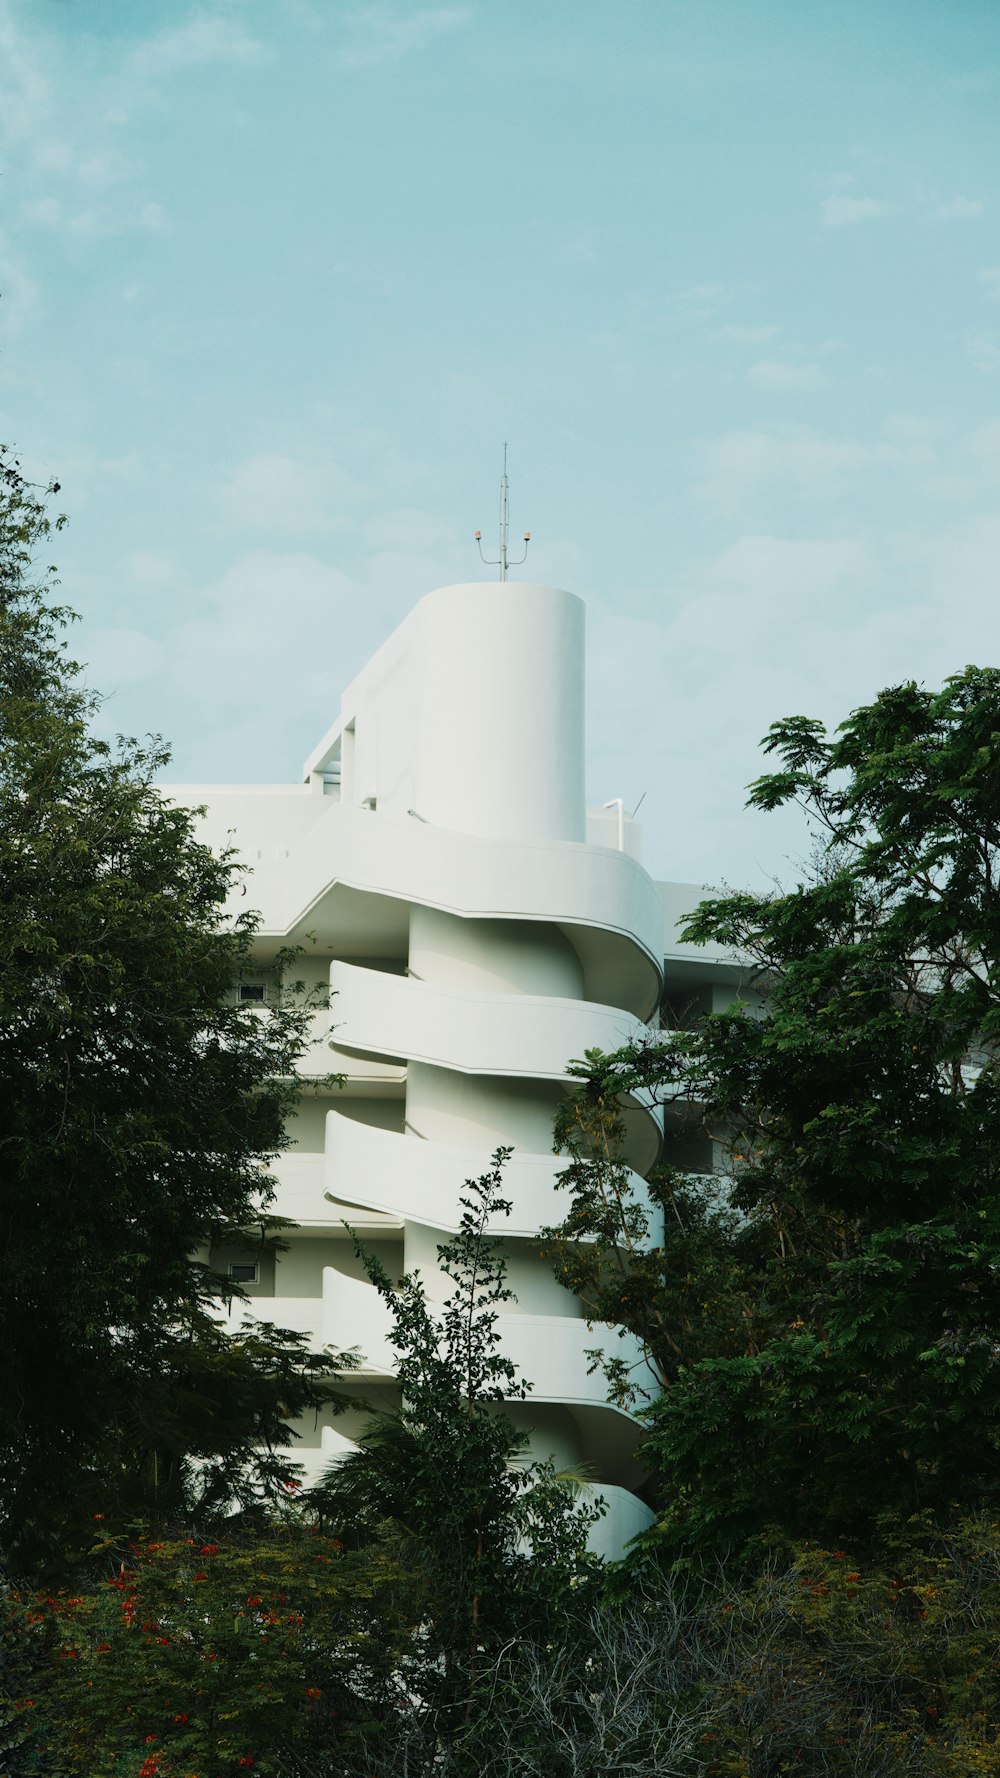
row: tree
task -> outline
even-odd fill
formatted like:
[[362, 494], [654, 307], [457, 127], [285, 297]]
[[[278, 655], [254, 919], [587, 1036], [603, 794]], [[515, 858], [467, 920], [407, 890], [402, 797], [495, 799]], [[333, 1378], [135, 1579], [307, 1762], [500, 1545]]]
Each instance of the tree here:
[[[830, 735], [802, 716], [774, 725], [764, 744], [781, 766], [751, 786], [750, 805], [765, 811], [797, 799], [821, 840], [816, 868], [789, 893], [731, 894], [701, 904], [685, 936], [728, 946], [746, 965], [744, 1000], [689, 1033], [588, 1061], [560, 1134], [570, 1151], [571, 1214], [552, 1238], [569, 1282], [588, 1293], [592, 1315], [633, 1325], [645, 1338], [663, 1388], [647, 1414], [647, 1454], [658, 1472], [663, 1511], [655, 1534], [669, 1551], [740, 1545], [760, 1536], [872, 1537], [880, 1514], [942, 1513], [996, 1499], [1000, 1488], [1000, 1179], [1000, 672], [969, 667], [934, 694], [911, 683], [887, 690]], [[704, 1181], [664, 1172], [652, 1183], [665, 1228], [643, 1235], [641, 1208], [630, 1200], [618, 1146], [617, 1095], [640, 1085], [726, 1142], [729, 1178]]]
[[228, 1339], [213, 1313], [220, 1281], [195, 1256], [198, 1246], [250, 1226], [272, 1241], [265, 1159], [281, 1147], [307, 1015], [292, 994], [265, 1016], [236, 1002], [233, 986], [250, 956], [254, 919], [223, 916], [235, 864], [195, 841], [193, 814], [164, 800], [153, 781], [168, 755], [158, 743], [108, 745], [92, 732], [98, 699], [87, 690], [62, 635], [69, 614], [53, 602], [54, 570], [34, 576], [33, 559], [52, 534], [43, 499], [8, 454], [0, 458], [0, 1158], [3, 1185], [4, 1260], [0, 1292], [0, 1537], [21, 1564], [84, 1534], [92, 1513], [174, 1512], [273, 1495], [288, 1472], [286, 1418], [325, 1395], [332, 1360], [306, 1353], [301, 1337], [265, 1327]]
[[[511, 1150], [500, 1148], [490, 1173], [466, 1185], [458, 1234], [438, 1247], [439, 1263], [456, 1288], [441, 1306], [432, 1303], [417, 1272], [394, 1284], [377, 1258], [358, 1245], [366, 1270], [391, 1312], [401, 1398], [399, 1413], [374, 1416], [355, 1450], [336, 1462], [314, 1494], [325, 1524], [352, 1546], [377, 1545], [391, 1533], [399, 1561], [410, 1578], [416, 1635], [399, 1674], [400, 1700], [407, 1705], [410, 1772], [439, 1769], [440, 1762], [481, 1713], [497, 1653], [507, 1642], [544, 1638], [559, 1621], [568, 1593], [595, 1572], [585, 1552], [586, 1536], [600, 1509], [577, 1502], [578, 1478], [554, 1474], [551, 1463], [526, 1460], [527, 1433], [517, 1430], [503, 1412], [505, 1400], [524, 1400], [529, 1388], [499, 1349], [498, 1307], [511, 1298], [501, 1244], [486, 1235], [487, 1225], [511, 1211], [502, 1195], [502, 1168]], [[399, 1721], [391, 1723], [389, 1741], [400, 1742]]]

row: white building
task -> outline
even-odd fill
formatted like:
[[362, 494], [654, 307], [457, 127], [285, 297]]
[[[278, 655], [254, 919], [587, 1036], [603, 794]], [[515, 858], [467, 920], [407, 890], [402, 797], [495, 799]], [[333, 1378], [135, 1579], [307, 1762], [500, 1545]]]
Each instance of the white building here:
[[[700, 898], [697, 887], [655, 884], [637, 861], [636, 833], [619, 808], [587, 814], [584, 787], [584, 609], [578, 597], [552, 587], [508, 582], [446, 586], [423, 599], [344, 693], [340, 716], [307, 761], [299, 785], [170, 787], [175, 800], [207, 806], [204, 837], [217, 846], [233, 843], [253, 874], [243, 892], [260, 912], [260, 974], [240, 985], [245, 998], [266, 996], [268, 964], [282, 946], [312, 938], [301, 974], [332, 989], [331, 1013], [319, 1015], [290, 1149], [276, 1162], [276, 1211], [299, 1223], [278, 1262], [257, 1264], [252, 1247], [215, 1256], [262, 1301], [259, 1312], [335, 1348], [360, 1347], [368, 1394], [393, 1399], [393, 1364], [384, 1306], [356, 1259], [344, 1222], [354, 1225], [394, 1275], [419, 1267], [432, 1295], [448, 1293], [437, 1267], [436, 1244], [457, 1225], [462, 1182], [487, 1171], [497, 1145], [514, 1146], [504, 1188], [515, 1209], [501, 1227], [516, 1301], [502, 1321], [504, 1348], [533, 1386], [530, 1398], [508, 1410], [532, 1431], [532, 1449], [566, 1464], [588, 1463], [610, 1502], [598, 1543], [614, 1553], [650, 1516], [632, 1490], [640, 1481], [633, 1422], [610, 1405], [586, 1352], [604, 1339], [617, 1355], [629, 1345], [586, 1326], [577, 1300], [559, 1285], [535, 1248], [538, 1228], [561, 1218], [550, 1132], [570, 1061], [592, 1047], [615, 1048], [658, 1018], [666, 978], [669, 997], [706, 1005], [732, 993], [725, 961], [674, 943], [672, 923]], [[312, 1480], [344, 1445], [351, 1423], [303, 1424], [298, 1454]], [[638, 1190], [663, 1141], [657, 1115], [636, 1105], [628, 1111], [630, 1155]]]

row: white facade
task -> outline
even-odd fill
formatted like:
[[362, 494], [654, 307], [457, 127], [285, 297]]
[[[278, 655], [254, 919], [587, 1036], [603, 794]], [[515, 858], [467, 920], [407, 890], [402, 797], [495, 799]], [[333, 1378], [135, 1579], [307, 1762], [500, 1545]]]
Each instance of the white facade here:
[[[175, 800], [207, 805], [204, 836], [215, 845], [233, 844], [252, 873], [237, 900], [260, 910], [260, 976], [243, 991], [266, 992], [266, 965], [284, 943], [308, 942], [302, 973], [331, 988], [330, 1014], [318, 1015], [291, 1147], [275, 1164], [277, 1211], [301, 1225], [271, 1271], [249, 1286], [261, 1314], [336, 1347], [360, 1346], [370, 1393], [392, 1397], [394, 1365], [385, 1307], [358, 1264], [344, 1222], [359, 1228], [395, 1276], [419, 1267], [432, 1297], [448, 1292], [437, 1266], [436, 1244], [457, 1225], [462, 1182], [487, 1171], [497, 1145], [514, 1146], [505, 1186], [515, 1208], [501, 1228], [516, 1302], [502, 1321], [504, 1349], [534, 1385], [528, 1402], [509, 1408], [538, 1453], [591, 1466], [609, 1502], [598, 1545], [614, 1553], [650, 1516], [631, 1490], [639, 1481], [633, 1422], [611, 1407], [585, 1353], [602, 1340], [535, 1250], [537, 1230], [562, 1216], [550, 1132], [570, 1061], [591, 1047], [617, 1048], [659, 1015], [665, 958], [675, 992], [728, 993], [725, 963], [665, 941], [664, 931], [699, 899], [700, 890], [655, 885], [632, 854], [635, 833], [612, 812], [587, 816], [583, 776], [584, 613], [580, 599], [550, 586], [501, 583], [448, 586], [425, 597], [344, 693], [340, 716], [306, 763], [301, 785], [171, 787]], [[298, 1454], [312, 1480], [350, 1437], [351, 1422], [302, 1425]], [[657, 1115], [638, 1105], [628, 1111], [630, 1154], [638, 1191], [663, 1139]], [[605, 1333], [608, 1348], [641, 1364], [639, 1350]], [[235, 1250], [219, 1262], [247, 1263]]]

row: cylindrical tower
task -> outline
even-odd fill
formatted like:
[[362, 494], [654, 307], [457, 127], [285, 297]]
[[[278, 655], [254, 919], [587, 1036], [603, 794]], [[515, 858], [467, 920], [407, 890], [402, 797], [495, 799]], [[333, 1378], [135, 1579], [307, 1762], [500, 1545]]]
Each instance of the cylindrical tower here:
[[585, 836], [584, 742], [584, 606], [578, 597], [548, 586], [505, 583], [456, 585], [431, 593], [419, 606], [419, 655], [414, 770], [415, 807], [425, 820], [459, 832], [494, 839], [584, 840]]

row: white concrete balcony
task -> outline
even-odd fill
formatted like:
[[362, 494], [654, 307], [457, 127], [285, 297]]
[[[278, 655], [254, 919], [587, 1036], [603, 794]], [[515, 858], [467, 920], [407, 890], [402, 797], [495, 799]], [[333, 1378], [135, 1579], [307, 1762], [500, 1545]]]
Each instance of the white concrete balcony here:
[[317, 1297], [293, 1297], [258, 1294], [250, 1297], [244, 1302], [233, 1300], [223, 1318], [228, 1332], [236, 1333], [251, 1320], [264, 1321], [279, 1327], [308, 1336], [311, 1345], [318, 1349], [323, 1345], [323, 1302]]
[[[322, 1153], [308, 1153], [292, 1150], [275, 1157], [270, 1168], [275, 1188], [275, 1196], [269, 1207], [270, 1213], [287, 1218], [307, 1231], [320, 1231], [339, 1235], [343, 1233], [344, 1211], [342, 1206], [332, 1203], [328, 1191], [329, 1162]], [[375, 1233], [385, 1229], [387, 1221], [397, 1228], [402, 1218], [394, 1212], [387, 1220], [378, 1209], [360, 1205], [349, 1218], [353, 1227]]]
[[[492, 1168], [488, 1149], [454, 1147], [440, 1142], [369, 1126], [337, 1112], [328, 1113], [326, 1122], [325, 1189], [336, 1200], [443, 1231], [455, 1231], [459, 1218], [458, 1200], [467, 1180], [480, 1178]], [[540, 1228], [562, 1221], [569, 1204], [568, 1195], [556, 1189], [556, 1179], [567, 1163], [557, 1156], [515, 1151], [503, 1169], [503, 1195], [513, 1203], [511, 1214], [487, 1225], [490, 1235], [535, 1236]], [[654, 1213], [644, 1181], [638, 1173], [629, 1172], [629, 1186], [637, 1202], [654, 1214], [653, 1244], [659, 1239]]]
[[338, 961], [329, 972], [337, 1048], [426, 1063], [467, 1073], [562, 1081], [567, 1078], [567, 1064], [593, 1046], [611, 1051], [646, 1034], [645, 1025], [617, 1007], [546, 996], [459, 991]]
[[[592, 1371], [588, 1351], [598, 1349], [628, 1363], [638, 1387], [653, 1394], [653, 1379], [645, 1365], [640, 1344], [630, 1334], [620, 1339], [610, 1331], [571, 1317], [509, 1314], [497, 1318], [501, 1349], [520, 1373], [532, 1379], [531, 1401], [606, 1408], [616, 1413], [607, 1400], [607, 1386], [599, 1370]], [[324, 1270], [323, 1325], [325, 1343], [341, 1350], [353, 1346], [361, 1352], [360, 1377], [392, 1378], [396, 1372], [396, 1360], [391, 1341], [391, 1320], [388, 1307], [374, 1286], [345, 1276], [328, 1266]]]
[[[335, 1000], [330, 1008], [315, 1012], [310, 1017], [310, 1042], [299, 1064], [298, 1072], [302, 1078], [314, 1082], [328, 1075], [344, 1076], [347, 1084], [363, 1091], [376, 1092], [390, 1096], [401, 1092], [405, 1081], [405, 1066], [394, 1060], [387, 1060], [375, 1055], [359, 1055], [343, 1048], [341, 1044], [343, 1012]], [[363, 971], [368, 974], [379, 972]]]
[[620, 1560], [627, 1544], [655, 1521], [655, 1514], [644, 1502], [626, 1488], [609, 1484], [594, 1485], [591, 1498], [601, 1497], [608, 1507], [605, 1516], [592, 1527], [588, 1537], [588, 1547], [593, 1553], [606, 1560]]
[[[311, 927], [321, 911], [323, 927], [363, 930], [367, 920], [359, 896], [426, 905], [460, 916], [544, 920], [569, 928], [584, 965], [590, 995], [617, 999], [644, 1017], [656, 1004], [662, 971], [663, 915], [656, 884], [624, 850], [569, 841], [493, 840], [436, 827], [415, 815], [401, 819], [330, 801], [304, 835], [279, 861], [251, 859], [255, 871], [249, 904], [237, 889], [232, 906], [260, 908], [262, 938], [284, 937]], [[218, 817], [232, 825], [241, 815], [239, 794], [234, 790], [216, 797]], [[172, 798], [186, 800], [183, 787], [170, 788]]]
[[379, 1293], [371, 1284], [351, 1278], [331, 1267], [324, 1267], [321, 1313], [324, 1343], [342, 1351], [356, 1348], [362, 1357], [357, 1376], [386, 1378], [395, 1376], [396, 1357], [389, 1340], [391, 1324], [388, 1309]]

